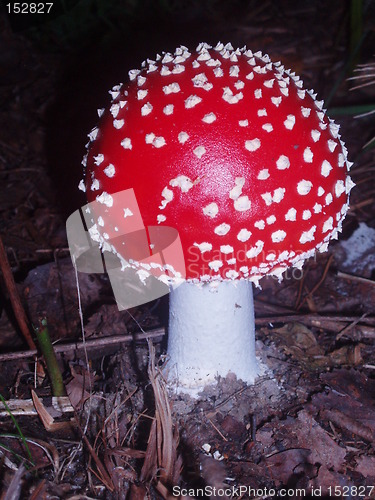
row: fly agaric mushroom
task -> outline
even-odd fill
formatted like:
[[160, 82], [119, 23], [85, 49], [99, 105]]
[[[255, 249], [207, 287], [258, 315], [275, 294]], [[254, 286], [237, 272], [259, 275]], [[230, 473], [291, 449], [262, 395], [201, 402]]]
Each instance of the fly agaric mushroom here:
[[[330, 240], [336, 238], [348, 209], [349, 192], [354, 185], [347, 173], [351, 165], [347, 160], [347, 151], [340, 137], [338, 125], [327, 117], [323, 104], [312, 91], [303, 89], [302, 81], [278, 62], [273, 64], [268, 55], [219, 43], [215, 48], [202, 42], [192, 54], [184, 46], [143, 63], [141, 69], [129, 71], [129, 83], [112, 88], [112, 102], [107, 110], [99, 110], [100, 123], [89, 135], [88, 153], [85, 158], [86, 176], [81, 185], [89, 200], [104, 203], [108, 195], [130, 188], [134, 190], [145, 225], [152, 224], [171, 226], [178, 230], [185, 256], [186, 278], [183, 283], [166, 267], [165, 272], [171, 284], [168, 352], [169, 379], [175, 379], [180, 390], [195, 394], [219, 375], [224, 376], [231, 372], [247, 383], [252, 383], [259, 372], [255, 351], [252, 282], [257, 285], [263, 276], [271, 275], [281, 279], [284, 271], [290, 266], [301, 268], [304, 261], [317, 251], [326, 252]], [[99, 225], [99, 239], [103, 245], [107, 242]], [[121, 257], [121, 249], [112, 246], [112, 250]]]

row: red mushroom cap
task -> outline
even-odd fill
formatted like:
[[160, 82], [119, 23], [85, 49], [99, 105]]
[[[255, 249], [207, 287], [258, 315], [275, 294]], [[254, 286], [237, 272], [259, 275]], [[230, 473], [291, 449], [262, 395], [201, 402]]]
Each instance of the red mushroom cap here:
[[145, 226], [156, 224], [175, 227], [179, 232], [185, 256], [187, 279], [203, 281], [244, 278], [256, 281], [265, 274], [281, 275], [289, 265], [300, 267], [316, 250], [326, 251], [329, 240], [336, 237], [348, 208], [348, 197], [353, 184], [348, 175], [347, 151], [339, 136], [339, 127], [326, 116], [322, 101], [317, 101], [314, 92], [302, 89], [302, 81], [279, 63], [272, 63], [268, 56], [219, 43], [215, 48], [203, 43], [191, 54], [185, 46], [143, 63], [142, 69], [129, 72], [130, 83], [112, 88], [112, 103], [101, 115], [100, 123], [89, 135], [86, 178], [81, 187], [86, 188], [88, 201], [105, 201], [106, 196], [130, 188], [134, 189]]

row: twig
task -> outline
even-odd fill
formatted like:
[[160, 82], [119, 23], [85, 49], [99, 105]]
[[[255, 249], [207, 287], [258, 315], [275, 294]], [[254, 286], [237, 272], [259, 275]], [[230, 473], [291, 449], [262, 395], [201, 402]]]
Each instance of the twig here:
[[350, 330], [364, 319], [367, 315], [367, 313], [365, 313], [360, 317], [355, 320], [348, 325], [342, 330], [340, 332], [336, 337], [336, 341], [340, 340], [343, 336], [347, 334]]
[[297, 297], [295, 303], [295, 309], [298, 310], [301, 303], [302, 294], [304, 289], [305, 281], [308, 271], [308, 264], [306, 267], [306, 272], [303, 272], [302, 278], [299, 283], [298, 292]]
[[0, 235], [0, 269], [2, 273], [6, 287], [8, 291], [14, 314], [21, 332], [30, 349], [35, 350], [34, 356], [36, 353], [36, 346], [32, 338], [30, 331], [28, 320], [19, 295], [9, 263], [4, 246]]
[[76, 423], [77, 427], [86, 446], [97, 467], [99, 475], [98, 477], [103, 483], [107, 489], [111, 492], [115, 490], [111, 477], [104, 466], [96, 452], [90, 443], [87, 437], [84, 433], [81, 427], [77, 415], [76, 418]]
[[323, 274], [321, 278], [318, 282], [312, 289], [302, 300], [295, 309], [299, 310], [307, 299], [307, 298], [312, 296], [320, 287], [324, 281], [326, 277], [331, 264], [334, 257], [333, 253], [329, 258], [326, 264]]
[[[274, 315], [255, 318], [255, 322], [257, 325], [261, 325], [269, 323], [296, 322], [311, 322], [315, 326], [322, 326], [323, 323], [328, 322], [349, 323], [357, 320], [359, 316], [348, 316], [342, 315], [338, 316], [334, 315], [322, 315], [313, 313], [315, 314], [296, 314]], [[361, 316], [360, 318], [361, 322], [368, 325], [375, 326], [375, 316]]]
[[228, 440], [218, 428], [210, 419], [210, 418], [207, 417], [208, 422], [211, 424], [211, 425], [221, 437], [224, 441], [228, 442]]
[[368, 442], [373, 443], [373, 431], [366, 425], [361, 422], [357, 419], [350, 417], [344, 413], [338, 410], [334, 409], [325, 409], [320, 412], [320, 416], [326, 421], [329, 420], [338, 426], [344, 431], [346, 431], [350, 434], [354, 434], [358, 436]]
[[337, 277], [352, 280], [350, 281], [355, 281], [375, 286], [375, 281], [373, 280], [350, 274], [339, 271], [337, 273]]
[[[34, 403], [32, 399], [13, 399], [5, 401], [6, 405], [13, 415], [16, 416], [22, 415], [23, 416], [35, 416], [38, 414], [35, 408]], [[73, 408], [68, 397], [64, 396], [65, 397], [52, 397], [52, 399], [47, 397], [41, 400], [42, 402], [49, 410], [64, 414], [74, 412]], [[0, 402], [0, 418], [9, 417], [9, 412], [5, 409], [5, 405]]]
[[356, 210], [368, 205], [371, 205], [374, 201], [375, 198], [374, 197], [370, 197], [370, 198], [356, 204], [351, 205], [349, 211], [349, 215]]
[[[121, 335], [106, 337], [102, 337], [95, 339], [90, 339], [85, 342], [75, 342], [71, 343], [54, 345], [54, 349], [55, 353], [63, 353], [86, 349], [92, 349], [124, 343], [128, 343], [132, 341], [144, 340], [161, 337], [165, 335], [165, 328], [159, 328], [142, 333], [136, 333], [132, 335]], [[0, 354], [0, 362], [33, 357], [38, 353], [34, 348], [34, 350], [13, 352], [13, 353]]]
[[[255, 319], [256, 325], [263, 325], [271, 323], [276, 323], [299, 322], [313, 327], [322, 328], [336, 332], [342, 330], [342, 323], [347, 323], [349, 324], [357, 321], [358, 316], [335, 316], [331, 315], [323, 316], [315, 313], [313, 314], [295, 314], [263, 317]], [[363, 331], [361, 333], [363, 337], [370, 338], [375, 338], [375, 318], [373, 317], [360, 317], [359, 323], [366, 325], [362, 327]]]
[[2, 497], [3, 500], [11, 500], [20, 498], [21, 491], [22, 485], [22, 477], [26, 470], [25, 468], [22, 464], [14, 474], [7, 490]]

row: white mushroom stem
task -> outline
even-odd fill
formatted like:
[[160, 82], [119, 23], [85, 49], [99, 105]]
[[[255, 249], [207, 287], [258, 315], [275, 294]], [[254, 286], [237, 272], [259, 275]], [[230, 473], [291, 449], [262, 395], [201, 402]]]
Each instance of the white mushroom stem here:
[[259, 369], [255, 354], [255, 333], [252, 285], [246, 280], [229, 282], [223, 281], [215, 288], [208, 284], [201, 286], [189, 282], [185, 282], [170, 292], [168, 347], [169, 360], [167, 364], [168, 379], [171, 385], [179, 392], [185, 392], [195, 397], [206, 385], [213, 384], [218, 376], [224, 377], [231, 373], [235, 374], [237, 378], [251, 384], [259, 373]]

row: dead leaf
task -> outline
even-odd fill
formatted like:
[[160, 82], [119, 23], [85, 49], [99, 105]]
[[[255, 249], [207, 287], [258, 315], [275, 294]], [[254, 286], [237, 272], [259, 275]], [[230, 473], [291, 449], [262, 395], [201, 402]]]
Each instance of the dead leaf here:
[[319, 345], [313, 332], [301, 323], [294, 322], [285, 324], [283, 327], [273, 330], [273, 334], [277, 335], [281, 341], [283, 350], [294, 358], [304, 367], [313, 371], [329, 364], [329, 359], [326, 358], [324, 350]]
[[329, 373], [322, 374], [320, 378], [324, 382], [338, 393], [345, 394], [367, 406], [371, 406], [374, 412], [375, 403], [375, 380], [368, 378], [365, 374], [353, 369], [349, 370], [344, 369], [338, 370], [337, 369]]
[[65, 422], [55, 422], [54, 418], [51, 416], [43, 404], [42, 400], [38, 396], [33, 389], [31, 392], [35, 408], [45, 428], [49, 432], [53, 432], [70, 429], [71, 431], [71, 422], [63, 421]]
[[310, 458], [313, 464], [317, 462], [335, 470], [340, 471], [343, 469], [345, 461], [346, 450], [338, 445], [310, 414], [305, 410], [301, 410], [298, 414], [298, 418], [300, 425], [296, 432], [300, 442], [305, 447], [309, 447], [312, 452]]
[[298, 474], [304, 474], [308, 479], [316, 476], [318, 466], [323, 465], [330, 469], [337, 471], [343, 470], [345, 462], [346, 449], [340, 447], [306, 410], [301, 410], [298, 414], [297, 419], [289, 418], [285, 421], [276, 420], [270, 424], [265, 425], [267, 431], [272, 425], [273, 436], [274, 440], [277, 444], [278, 451], [267, 457], [265, 460], [270, 477], [279, 485], [288, 483], [293, 475]]
[[361, 345], [358, 345], [352, 346], [344, 346], [331, 352], [328, 356], [331, 360], [331, 364], [337, 366], [357, 366], [363, 362], [361, 354]]
[[90, 372], [89, 373], [87, 369], [80, 367], [75, 368], [74, 366], [70, 365], [71, 374], [73, 378], [66, 384], [66, 388], [67, 394], [70, 400], [72, 405], [77, 411], [81, 409], [86, 401], [90, 396], [90, 391], [93, 385], [96, 378], [94, 373]]
[[[311, 488], [317, 488], [316, 494], [312, 497], [317, 499], [323, 497], [328, 498], [333, 500], [334, 497], [331, 496], [332, 492], [332, 486], [336, 485], [339, 486], [350, 486], [350, 484], [343, 474], [330, 470], [324, 465], [320, 465], [318, 475], [312, 479], [307, 486], [307, 490], [311, 491]], [[343, 485], [343, 480], [345, 482]]]
[[356, 457], [357, 466], [355, 470], [360, 473], [365, 477], [375, 478], [375, 456], [367, 456], [363, 455], [357, 458]]
[[312, 450], [300, 448], [291, 448], [284, 451], [277, 452], [266, 458], [266, 464], [270, 475], [277, 485], [286, 484], [290, 483], [292, 475], [293, 477], [297, 468], [300, 475], [303, 472], [305, 476], [310, 477], [316, 475], [316, 469], [310, 461], [309, 458]]
[[372, 430], [368, 427], [358, 420], [357, 416], [354, 418], [348, 416], [342, 412], [336, 409], [330, 410], [322, 410], [320, 414], [324, 419], [329, 420], [339, 427], [344, 431], [348, 432], [349, 434], [353, 434], [371, 443], [373, 442], [374, 436]]

